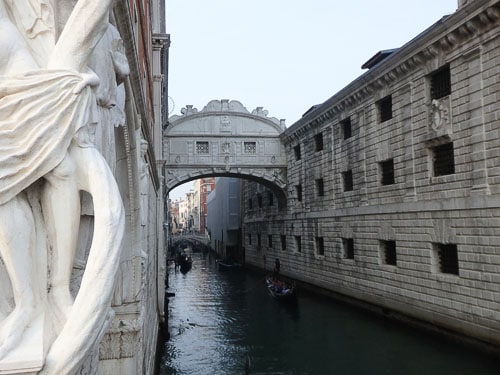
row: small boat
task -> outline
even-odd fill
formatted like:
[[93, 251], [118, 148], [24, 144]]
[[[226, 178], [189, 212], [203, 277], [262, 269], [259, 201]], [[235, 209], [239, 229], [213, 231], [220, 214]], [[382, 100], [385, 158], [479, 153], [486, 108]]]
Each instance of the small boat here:
[[274, 298], [278, 300], [287, 301], [292, 301], [296, 299], [296, 288], [294, 283], [292, 284], [285, 282], [281, 280], [275, 279], [272, 277], [266, 277], [266, 285], [268, 289], [269, 294]]
[[241, 264], [235, 262], [227, 261], [217, 261], [217, 266], [219, 271], [223, 272], [224, 271], [230, 271], [234, 269], [241, 268]]
[[186, 273], [191, 269], [192, 265], [192, 258], [184, 253], [180, 255], [179, 260], [179, 264], [181, 273]]

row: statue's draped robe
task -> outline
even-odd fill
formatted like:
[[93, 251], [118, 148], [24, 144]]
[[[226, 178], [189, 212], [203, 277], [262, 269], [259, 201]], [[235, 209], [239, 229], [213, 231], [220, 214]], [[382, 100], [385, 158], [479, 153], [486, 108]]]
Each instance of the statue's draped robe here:
[[63, 159], [73, 138], [79, 129], [94, 121], [95, 107], [95, 98], [90, 87], [86, 87], [78, 94], [73, 92], [82, 79], [79, 74], [68, 71], [53, 71], [41, 70], [13, 77], [0, 77], [0, 204], [7, 202], [20, 192], [55, 168]]

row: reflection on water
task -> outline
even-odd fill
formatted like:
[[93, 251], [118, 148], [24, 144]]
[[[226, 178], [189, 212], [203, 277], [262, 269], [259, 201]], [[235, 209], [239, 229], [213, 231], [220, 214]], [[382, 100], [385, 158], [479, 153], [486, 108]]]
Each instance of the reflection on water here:
[[286, 305], [273, 300], [267, 293], [262, 275], [240, 270], [224, 273], [218, 273], [212, 259], [195, 253], [192, 270], [186, 274], [176, 273], [171, 267], [169, 279], [170, 291], [177, 295], [169, 300], [169, 331], [172, 337], [165, 345], [160, 374], [238, 375], [244, 373], [245, 361], [250, 360], [252, 374], [326, 375], [331, 374], [499, 374], [500, 367], [496, 361], [472, 350], [440, 338], [432, 337], [406, 327], [381, 319], [331, 300], [301, 292], [295, 305]]

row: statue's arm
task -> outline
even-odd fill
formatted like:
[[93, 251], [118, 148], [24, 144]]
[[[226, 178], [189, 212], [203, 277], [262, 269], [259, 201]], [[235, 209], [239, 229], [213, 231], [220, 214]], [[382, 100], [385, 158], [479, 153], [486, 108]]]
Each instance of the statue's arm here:
[[68, 69], [78, 71], [83, 71], [94, 48], [106, 31], [109, 21], [109, 13], [113, 0], [79, 0], [75, 6], [57, 42], [48, 64], [48, 69]]

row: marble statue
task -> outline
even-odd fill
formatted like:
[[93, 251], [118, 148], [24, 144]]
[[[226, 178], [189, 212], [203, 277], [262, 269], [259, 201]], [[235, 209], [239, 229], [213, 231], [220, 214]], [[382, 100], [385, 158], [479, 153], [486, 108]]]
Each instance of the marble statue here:
[[[60, 28], [61, 19], [54, 16], [54, 7], [69, 0], [0, 0], [0, 257], [10, 282], [10, 288], [1, 277], [0, 294], [8, 288], [12, 290], [11, 309], [0, 307], [0, 373], [22, 372], [14, 366], [24, 366], [42, 374], [75, 374], [103, 333], [106, 322], [112, 314], [110, 307], [115, 275], [118, 267], [124, 224], [124, 212], [118, 188], [108, 164], [92, 143], [91, 130], [100, 119], [96, 94], [100, 81], [106, 78], [95, 73], [90, 66], [90, 56], [109, 29], [109, 15], [113, 0], [79, 0], [71, 6], [71, 13]], [[91, 194], [94, 210], [94, 231], [88, 259], [78, 294], [73, 298], [69, 287], [78, 236], [81, 190]], [[34, 337], [40, 337], [34, 346], [25, 344]], [[18, 362], [11, 360], [15, 353], [22, 358]], [[30, 362], [32, 353], [38, 360]], [[0, 299], [4, 305], [7, 298]]]

